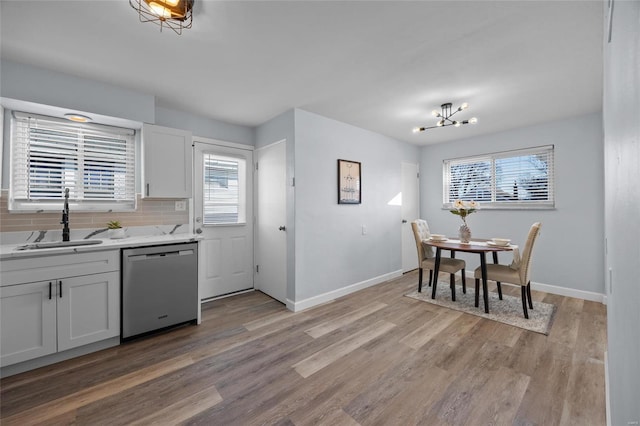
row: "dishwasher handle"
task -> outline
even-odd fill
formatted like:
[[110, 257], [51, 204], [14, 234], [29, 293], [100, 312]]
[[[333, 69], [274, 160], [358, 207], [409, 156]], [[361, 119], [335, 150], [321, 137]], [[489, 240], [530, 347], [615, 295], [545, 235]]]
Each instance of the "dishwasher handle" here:
[[195, 254], [193, 249], [187, 250], [171, 251], [155, 253], [147, 254], [131, 255], [127, 256], [129, 261], [137, 261], [157, 258], [179, 256], [191, 255]]

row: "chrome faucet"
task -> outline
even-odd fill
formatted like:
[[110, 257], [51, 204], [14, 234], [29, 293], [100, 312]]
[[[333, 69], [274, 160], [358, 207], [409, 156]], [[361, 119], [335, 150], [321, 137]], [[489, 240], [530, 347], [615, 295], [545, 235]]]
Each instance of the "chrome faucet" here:
[[69, 206], [68, 202], [69, 194], [69, 189], [65, 187], [65, 199], [64, 206], [62, 212], [62, 221], [60, 222], [63, 226], [62, 237], [63, 241], [70, 241], [69, 216]]

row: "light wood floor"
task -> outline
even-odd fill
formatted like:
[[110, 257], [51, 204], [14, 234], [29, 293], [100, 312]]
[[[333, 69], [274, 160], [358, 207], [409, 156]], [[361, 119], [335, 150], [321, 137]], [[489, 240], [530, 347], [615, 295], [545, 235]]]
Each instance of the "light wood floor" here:
[[1, 380], [1, 416], [3, 425], [60, 424], [103, 425], [131, 424], [276, 425], [488, 425], [605, 425], [604, 351], [606, 344], [606, 309], [602, 304], [533, 291], [533, 298], [558, 305], [557, 315], [549, 337], [443, 308], [402, 296], [416, 287], [417, 273], [412, 273], [304, 312], [294, 313], [257, 291], [208, 303], [203, 311], [203, 325], [184, 328]]

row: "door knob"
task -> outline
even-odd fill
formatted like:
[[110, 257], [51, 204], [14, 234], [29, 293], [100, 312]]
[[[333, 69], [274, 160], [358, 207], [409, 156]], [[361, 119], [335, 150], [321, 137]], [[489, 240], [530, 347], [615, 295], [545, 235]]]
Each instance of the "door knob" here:
[[286, 229], [286, 227], [284, 226], [280, 226], [278, 229], [281, 231], [285, 231]]
[[403, 219], [402, 220], [403, 225], [405, 223], [407, 223], [407, 220]]
[[203, 232], [201, 228], [198, 228], [194, 231], [198, 234], [201, 234]]

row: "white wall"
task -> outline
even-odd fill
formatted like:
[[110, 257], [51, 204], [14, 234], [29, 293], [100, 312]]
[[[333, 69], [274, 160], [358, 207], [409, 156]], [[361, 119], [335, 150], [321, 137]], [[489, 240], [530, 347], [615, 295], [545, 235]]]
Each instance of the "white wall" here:
[[[606, 261], [608, 301], [608, 363], [611, 425], [636, 425], [640, 420], [640, 288], [638, 281], [638, 271], [640, 256], [640, 28], [640, 2], [615, 1], [613, 5], [613, 30], [610, 44], [605, 39], [604, 95], [605, 173], [605, 233], [608, 243], [608, 252]], [[609, 268], [611, 273], [609, 282]]]
[[[4, 60], [0, 62], [0, 95], [25, 106], [25, 111], [47, 114], [47, 107], [67, 109], [76, 112], [86, 113], [93, 117], [122, 119], [134, 124], [144, 122], [182, 129], [191, 130], [195, 135], [250, 145], [254, 145], [254, 129], [250, 127], [227, 123], [180, 111], [155, 106], [155, 97], [132, 90], [24, 64]], [[8, 154], [9, 150], [8, 137], [9, 129], [8, 124], [3, 131], [5, 144], [2, 148], [2, 188], [8, 188], [9, 182]], [[111, 122], [105, 124], [126, 125]], [[137, 188], [141, 184], [137, 176]]]
[[173, 109], [156, 106], [155, 111], [155, 124], [173, 128], [191, 130], [194, 136], [203, 137], [254, 146], [254, 129], [250, 127], [228, 123], [189, 113]]
[[[401, 271], [401, 226], [400, 207], [387, 205], [401, 190], [401, 162], [418, 159], [418, 147], [302, 110], [295, 110], [295, 170], [296, 174], [295, 219], [296, 274], [295, 299], [298, 302], [387, 274]], [[337, 205], [337, 159], [343, 159], [362, 162], [362, 205]], [[366, 226], [367, 234], [362, 236], [362, 225]]]
[[[474, 237], [505, 237], [523, 245], [531, 223], [542, 221], [541, 233], [534, 250], [532, 277], [533, 282], [577, 290], [587, 297], [592, 296], [596, 299], [604, 293], [603, 274], [603, 160], [603, 138], [601, 114], [591, 114], [585, 116], [502, 132], [497, 134], [423, 147], [421, 155], [421, 183], [422, 193], [421, 210], [423, 217], [428, 221], [433, 232], [455, 236], [461, 219], [442, 208], [442, 161], [446, 159], [553, 144], [555, 148], [555, 175], [556, 209], [550, 210], [481, 210], [467, 219]], [[479, 265], [479, 256], [465, 255], [470, 271]], [[456, 131], [451, 128], [433, 131]], [[511, 258], [501, 258], [502, 262]]]
[[153, 123], [155, 119], [155, 101], [154, 96], [96, 81], [91, 80], [11, 61], [4, 60], [0, 62], [0, 96], [19, 100], [68, 109], [79, 112], [91, 113], [143, 122]]

